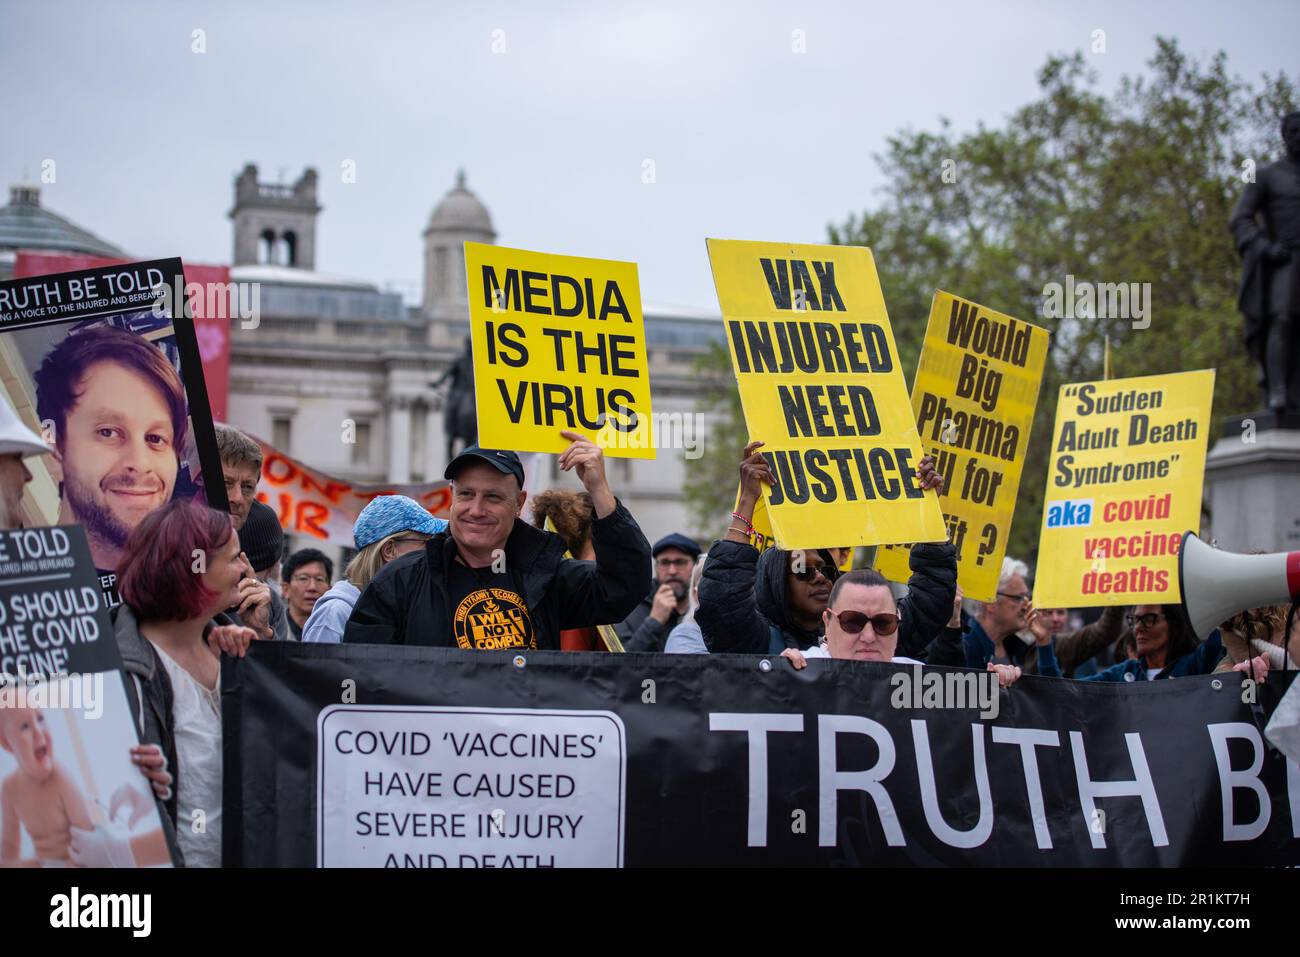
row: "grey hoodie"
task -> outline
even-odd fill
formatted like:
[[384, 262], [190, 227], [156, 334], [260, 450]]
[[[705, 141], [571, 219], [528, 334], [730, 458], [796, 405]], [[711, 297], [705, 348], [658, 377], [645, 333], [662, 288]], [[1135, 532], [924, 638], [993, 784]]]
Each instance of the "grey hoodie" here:
[[356, 602], [362, 592], [345, 578], [335, 583], [326, 593], [317, 600], [302, 630], [302, 641], [314, 643], [341, 643], [343, 634]]

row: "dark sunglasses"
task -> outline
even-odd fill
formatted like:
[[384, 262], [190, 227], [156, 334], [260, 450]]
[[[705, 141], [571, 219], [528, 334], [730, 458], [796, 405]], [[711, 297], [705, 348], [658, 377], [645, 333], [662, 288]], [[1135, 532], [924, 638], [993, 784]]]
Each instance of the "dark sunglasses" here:
[[1155, 613], [1149, 613], [1139, 616], [1128, 614], [1125, 617], [1125, 623], [1130, 629], [1140, 624], [1149, 629], [1153, 627], [1157, 621], [1168, 617], [1166, 615]]
[[891, 613], [883, 613], [873, 616], [868, 616], [853, 610], [843, 610], [838, 612], [830, 611], [831, 615], [837, 618], [841, 628], [845, 633], [855, 635], [861, 632], [869, 622], [874, 633], [883, 636], [891, 635], [897, 630], [899, 622], [899, 616]]
[[833, 583], [838, 576], [838, 570], [830, 565], [819, 563], [806, 565], [802, 571], [791, 571], [790, 574], [799, 581], [807, 583], [814, 582], [819, 574], [829, 582]]

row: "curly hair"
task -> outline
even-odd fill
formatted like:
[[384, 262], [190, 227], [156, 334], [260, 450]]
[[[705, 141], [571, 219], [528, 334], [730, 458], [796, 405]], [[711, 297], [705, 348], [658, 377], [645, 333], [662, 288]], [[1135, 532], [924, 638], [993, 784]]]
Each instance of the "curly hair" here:
[[590, 495], [585, 492], [576, 492], [558, 489], [549, 489], [536, 494], [532, 498], [534, 527], [544, 528], [547, 519], [564, 540], [569, 553], [576, 558], [582, 553], [590, 539], [592, 519], [594, 508]]
[[1221, 631], [1227, 631], [1243, 638], [1258, 638], [1272, 642], [1274, 634], [1279, 633], [1284, 629], [1289, 609], [1289, 605], [1273, 605], [1240, 611], [1220, 625]]

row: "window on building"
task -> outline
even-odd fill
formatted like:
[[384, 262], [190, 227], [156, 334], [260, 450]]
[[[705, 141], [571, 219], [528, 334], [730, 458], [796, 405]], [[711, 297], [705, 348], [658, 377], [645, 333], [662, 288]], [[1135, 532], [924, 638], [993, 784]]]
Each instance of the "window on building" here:
[[274, 258], [275, 236], [273, 231], [269, 229], [264, 231], [260, 235], [258, 245], [257, 259], [260, 264], [273, 264]]
[[288, 415], [277, 415], [272, 418], [272, 430], [271, 442], [276, 449], [287, 454], [291, 453], [291, 435], [292, 417]]
[[355, 441], [352, 447], [351, 463], [362, 465], [370, 464], [371, 458], [371, 435], [372, 429], [370, 421], [357, 419], [355, 425]]
[[283, 239], [285, 251], [285, 265], [290, 266], [296, 266], [298, 259], [298, 240], [295, 232], [291, 231], [286, 231], [283, 235]]

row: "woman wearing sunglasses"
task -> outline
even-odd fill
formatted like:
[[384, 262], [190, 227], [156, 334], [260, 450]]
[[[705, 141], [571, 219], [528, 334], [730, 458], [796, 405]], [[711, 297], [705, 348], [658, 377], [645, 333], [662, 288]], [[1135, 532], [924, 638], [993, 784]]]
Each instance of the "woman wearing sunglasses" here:
[[[760, 451], [763, 442], [750, 442], [742, 452], [739, 502], [726, 537], [714, 543], [700, 582], [696, 619], [710, 653], [780, 654], [785, 648], [804, 649], [820, 644], [829, 596], [839, 573], [830, 550], [785, 551], [772, 547], [760, 554], [750, 542], [753, 510], [760, 497], [763, 483], [775, 486], [775, 478]], [[900, 617], [894, 641], [907, 653], [920, 654], [943, 629], [950, 616], [956, 581], [956, 554], [950, 543], [918, 545], [912, 549], [909, 594], [892, 612]], [[918, 484], [925, 490], [940, 488], [943, 480], [928, 455], [917, 467]]]
[[[906, 664], [924, 664], [914, 658], [895, 656], [900, 621], [897, 606], [886, 579], [872, 569], [850, 571], [838, 579], [830, 593], [829, 605], [823, 613], [825, 636], [823, 642], [802, 650], [787, 647], [781, 654], [790, 660], [797, 671], [806, 667], [806, 658], [831, 658], [845, 660], [878, 661]], [[1012, 665], [989, 664], [988, 669], [997, 673], [1001, 687], [1010, 687], [1021, 675], [1021, 669]]]
[[[1215, 630], [1205, 642], [1198, 644], [1180, 605], [1138, 605], [1133, 608], [1124, 620], [1135, 636], [1138, 657], [1117, 664], [1096, 674], [1080, 679], [1091, 681], [1139, 681], [1208, 674], [1212, 673], [1225, 652], [1219, 631]], [[1252, 667], [1257, 681], [1267, 675], [1267, 659], [1257, 658], [1237, 664], [1233, 670], [1249, 671]]]

